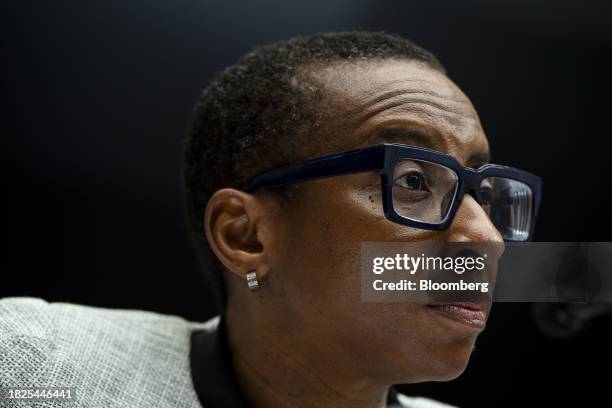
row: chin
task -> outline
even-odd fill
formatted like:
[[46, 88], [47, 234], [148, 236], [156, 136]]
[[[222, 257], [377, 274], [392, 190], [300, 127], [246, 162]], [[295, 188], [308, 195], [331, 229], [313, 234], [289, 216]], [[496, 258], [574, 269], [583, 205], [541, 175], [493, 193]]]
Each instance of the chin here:
[[401, 381], [397, 383], [416, 383], [433, 381], [438, 382], [442, 382], [454, 380], [464, 373], [468, 365], [474, 345], [473, 341], [464, 340], [461, 344], [453, 344], [445, 343], [434, 345], [432, 350], [429, 346], [427, 352], [421, 353], [418, 361], [414, 360], [415, 354], [407, 355], [407, 361], [399, 369]]
[[430, 381], [438, 381], [442, 382], [447, 381], [451, 381], [457, 378], [463, 374], [467, 367], [467, 364], [460, 367], [453, 367], [448, 369], [431, 379]]
[[411, 383], [434, 382], [445, 382], [454, 380], [463, 374], [467, 367], [467, 364], [445, 364], [438, 361], [435, 366], [431, 365], [423, 370], [420, 374], [411, 373], [409, 377], [407, 376], [403, 378], [403, 381], [398, 381], [398, 383], [405, 383], [403, 384]]
[[432, 355], [427, 363], [430, 375], [428, 381], [450, 381], [459, 377], [467, 368], [471, 354], [474, 348], [474, 342], [469, 341], [469, 344], [464, 344], [455, 347], [443, 346], [444, 347], [449, 347], [442, 352], [441, 355]]

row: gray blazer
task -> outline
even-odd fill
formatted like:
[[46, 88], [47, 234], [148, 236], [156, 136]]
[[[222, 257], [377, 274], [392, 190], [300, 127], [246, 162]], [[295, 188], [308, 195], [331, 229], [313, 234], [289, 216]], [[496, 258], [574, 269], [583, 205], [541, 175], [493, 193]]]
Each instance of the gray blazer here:
[[[0, 384], [4, 394], [0, 406], [13, 407], [24, 407], [28, 406], [97, 408], [108, 407], [133, 408], [145, 407], [200, 408], [216, 408], [199, 400], [193, 383], [190, 364], [191, 336], [195, 331], [215, 332], [219, 324], [219, 317], [200, 323], [187, 321], [181, 317], [163, 315], [145, 311], [105, 309], [65, 303], [51, 303], [35, 298], [5, 298], [0, 301]], [[7, 390], [12, 388], [70, 387], [78, 404], [67, 405], [64, 400], [9, 400]], [[416, 408], [448, 408], [451, 406], [424, 398], [406, 396], [398, 393], [397, 398], [401, 407]]]

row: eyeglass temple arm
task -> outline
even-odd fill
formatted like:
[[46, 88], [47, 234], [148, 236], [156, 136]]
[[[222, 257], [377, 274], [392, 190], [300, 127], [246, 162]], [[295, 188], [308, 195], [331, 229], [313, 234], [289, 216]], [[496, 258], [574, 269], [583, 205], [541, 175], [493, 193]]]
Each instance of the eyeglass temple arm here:
[[384, 164], [384, 155], [385, 149], [384, 145], [378, 145], [357, 150], [341, 153], [334, 154], [319, 158], [307, 160], [296, 164], [283, 166], [269, 171], [256, 177], [244, 185], [242, 190], [250, 193], [262, 188], [271, 188], [278, 187], [293, 183], [316, 179], [331, 177], [340, 175], [370, 171], [383, 168]]

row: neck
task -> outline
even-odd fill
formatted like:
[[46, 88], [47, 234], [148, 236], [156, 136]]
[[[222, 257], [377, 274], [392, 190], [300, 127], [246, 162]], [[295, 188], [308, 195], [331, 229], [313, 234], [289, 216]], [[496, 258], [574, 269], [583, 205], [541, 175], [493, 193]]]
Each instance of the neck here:
[[244, 397], [252, 407], [269, 407], [292, 406], [306, 408], [310, 407], [353, 408], [375, 408], [386, 407], [389, 384], [377, 383], [368, 379], [357, 369], [351, 366], [354, 356], [346, 356], [329, 344], [320, 344], [305, 333], [293, 333], [289, 330], [280, 331], [273, 327], [284, 327], [277, 325], [252, 324], [253, 320], [243, 315], [237, 318], [229, 307], [227, 314], [228, 339], [232, 350], [233, 362], [238, 382]]

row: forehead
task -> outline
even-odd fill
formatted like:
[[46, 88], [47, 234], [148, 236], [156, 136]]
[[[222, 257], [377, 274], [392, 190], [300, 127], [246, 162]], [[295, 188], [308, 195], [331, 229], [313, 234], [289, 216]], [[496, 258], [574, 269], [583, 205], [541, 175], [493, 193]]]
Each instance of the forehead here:
[[323, 90], [324, 98], [323, 109], [327, 111], [327, 118], [321, 128], [325, 136], [323, 145], [330, 149], [336, 150], [386, 142], [422, 145], [451, 154], [463, 162], [475, 154], [486, 155], [489, 149], [488, 143], [477, 114], [470, 100], [446, 75], [417, 62], [402, 60], [382, 60], [359, 63], [342, 63], [311, 68], [307, 73]]

